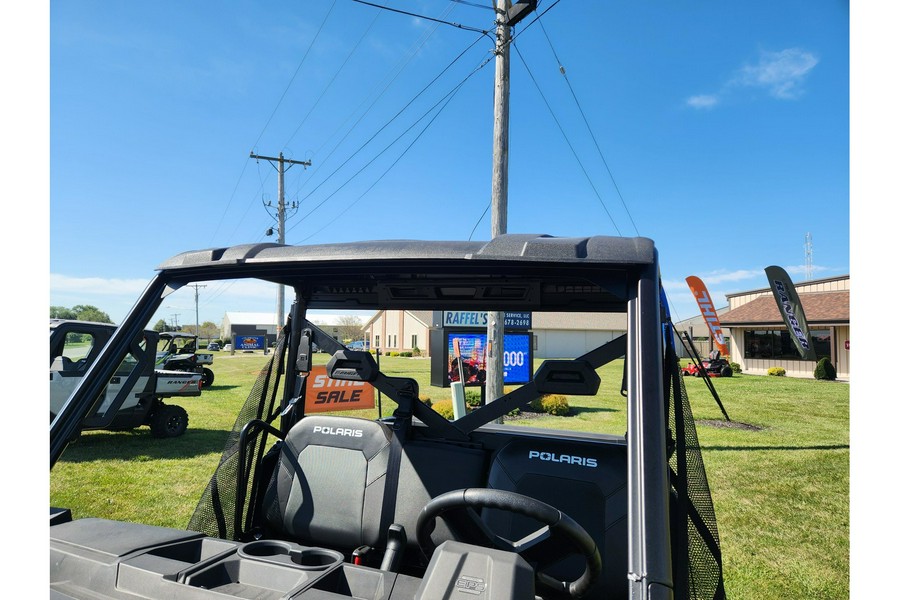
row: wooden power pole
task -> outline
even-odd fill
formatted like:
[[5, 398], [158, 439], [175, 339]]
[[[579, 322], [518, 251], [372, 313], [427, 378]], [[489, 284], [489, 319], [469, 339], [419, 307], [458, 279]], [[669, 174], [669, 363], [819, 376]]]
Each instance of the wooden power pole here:
[[[510, 32], [507, 16], [510, 0], [495, 0], [497, 14], [496, 31], [493, 147], [491, 238], [507, 233], [508, 155], [509, 143], [508, 128], [509, 124], [510, 56], [509, 36]], [[487, 334], [487, 348], [488, 354], [486, 379], [485, 400], [490, 402], [503, 395], [504, 379], [503, 349], [505, 312], [492, 311], [488, 313]]]
[[[251, 152], [250, 157], [258, 160], [261, 159], [269, 161], [273, 166], [277, 162], [276, 168], [278, 172], [278, 208], [277, 212], [278, 222], [278, 244], [285, 244], [285, 213], [284, 190], [284, 183], [285, 163], [289, 168], [294, 165], [302, 165], [305, 167], [311, 166], [311, 161], [298, 161], [284, 158], [283, 153], [279, 153], [279, 157], [270, 157], [258, 155]], [[284, 325], [285, 304], [284, 297], [284, 286], [280, 284], [277, 288], [276, 299], [276, 336], [279, 335]]]

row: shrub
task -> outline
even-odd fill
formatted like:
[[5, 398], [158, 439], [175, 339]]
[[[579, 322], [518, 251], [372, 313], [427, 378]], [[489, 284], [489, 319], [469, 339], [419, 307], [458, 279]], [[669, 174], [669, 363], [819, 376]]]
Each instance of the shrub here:
[[420, 357], [421, 355], [421, 350], [416, 346], [415, 346], [412, 351], [412, 355], [416, 357]]
[[767, 372], [769, 376], [785, 376], [786, 372], [784, 368], [780, 367], [770, 367]]
[[571, 411], [566, 396], [555, 394], [550, 394], [539, 397], [530, 403], [531, 408], [537, 412], [545, 413], [556, 416], [565, 416]]
[[836, 370], [829, 358], [827, 356], [820, 359], [815, 367], [814, 374], [815, 379], [820, 380], [836, 380]]
[[404, 351], [399, 353], [399, 356], [404, 357], [411, 357], [413, 356], [413, 352], [411, 351]]
[[481, 406], [481, 394], [480, 390], [465, 390], [465, 403], [469, 408]]
[[431, 407], [436, 412], [449, 421], [454, 419], [454, 414], [452, 402], [451, 400], [439, 400], [441, 401], [434, 402]]
[[741, 366], [737, 363], [735, 362], [731, 362], [730, 364], [733, 374], [737, 374], [742, 372]]

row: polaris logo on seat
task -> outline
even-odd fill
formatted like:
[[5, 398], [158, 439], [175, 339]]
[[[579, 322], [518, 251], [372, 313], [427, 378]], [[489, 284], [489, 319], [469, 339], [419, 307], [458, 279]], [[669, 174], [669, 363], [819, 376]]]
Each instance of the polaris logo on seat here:
[[320, 433], [328, 435], [352, 437], [358, 438], [363, 436], [363, 430], [357, 429], [344, 428], [340, 427], [336, 428], [328, 426], [314, 426], [313, 433]]
[[527, 457], [530, 459], [537, 459], [548, 462], [562, 463], [594, 468], [598, 466], [597, 459], [585, 457], [536, 451], [532, 450]]

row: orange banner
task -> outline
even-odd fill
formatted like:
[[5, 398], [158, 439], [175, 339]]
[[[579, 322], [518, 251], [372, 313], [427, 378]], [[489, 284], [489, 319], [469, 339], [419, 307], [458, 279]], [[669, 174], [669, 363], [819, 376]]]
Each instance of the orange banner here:
[[324, 366], [320, 365], [312, 367], [306, 383], [306, 395], [305, 410], [306, 414], [371, 408], [375, 408], [375, 397], [374, 388], [369, 384], [362, 382], [339, 380], [335, 380], [328, 377]]
[[730, 354], [724, 339], [724, 335], [715, 308], [704, 283], [697, 276], [688, 276], [686, 280], [693, 295], [708, 326], [711, 336], [718, 350], [723, 357]]

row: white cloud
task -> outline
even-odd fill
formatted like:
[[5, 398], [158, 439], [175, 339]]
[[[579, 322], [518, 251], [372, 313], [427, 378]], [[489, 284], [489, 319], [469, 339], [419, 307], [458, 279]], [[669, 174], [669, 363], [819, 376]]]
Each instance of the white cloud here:
[[686, 104], [692, 108], [701, 109], [706, 109], [711, 108], [719, 104], [719, 97], [715, 95], [696, 95], [686, 99]]
[[49, 284], [51, 295], [56, 293], [63, 294], [73, 294], [80, 293], [104, 296], [127, 296], [135, 300], [149, 282], [145, 279], [110, 279], [94, 277], [72, 277], [51, 272]]
[[733, 83], [739, 85], [765, 88], [771, 96], [780, 99], [795, 99], [801, 95], [803, 91], [802, 86], [808, 74], [819, 62], [818, 58], [811, 53], [797, 48], [791, 48], [776, 52], [763, 52], [757, 64], [743, 67], [738, 74]]
[[711, 109], [719, 105], [725, 95], [741, 88], [762, 88], [772, 97], [783, 100], [791, 100], [799, 98], [803, 92], [803, 85], [808, 75], [820, 60], [813, 53], [797, 48], [790, 48], [775, 52], [762, 51], [756, 64], [744, 66], [715, 94], [700, 94], [689, 97], [684, 101], [687, 106], [698, 110]]

